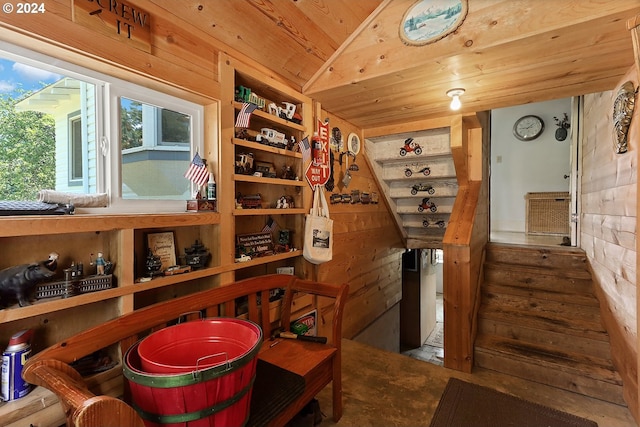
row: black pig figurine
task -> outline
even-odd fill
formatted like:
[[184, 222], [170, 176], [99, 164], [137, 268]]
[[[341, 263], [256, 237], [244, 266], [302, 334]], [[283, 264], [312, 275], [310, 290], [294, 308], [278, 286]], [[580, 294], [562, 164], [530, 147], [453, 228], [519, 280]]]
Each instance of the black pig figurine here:
[[10, 299], [17, 299], [20, 306], [29, 305], [29, 297], [34, 288], [39, 282], [52, 277], [55, 273], [57, 266], [58, 253], [52, 252], [47, 260], [42, 261], [30, 264], [26, 264], [10, 267], [0, 271], [0, 304], [7, 306]]

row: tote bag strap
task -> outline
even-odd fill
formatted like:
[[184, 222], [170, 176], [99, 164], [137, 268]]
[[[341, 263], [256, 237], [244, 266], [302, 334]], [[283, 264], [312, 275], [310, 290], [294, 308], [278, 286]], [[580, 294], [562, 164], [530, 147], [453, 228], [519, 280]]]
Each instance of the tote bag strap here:
[[313, 187], [313, 198], [312, 207], [310, 213], [311, 216], [320, 216], [320, 211], [319, 190], [318, 185], [317, 185]]
[[329, 220], [329, 208], [327, 203], [323, 186], [319, 186], [319, 193], [318, 195], [320, 199], [319, 211], [319, 215], [325, 217]]
[[313, 189], [313, 200], [312, 207], [310, 212], [311, 216], [320, 217], [324, 217], [329, 218], [329, 210], [324, 191], [323, 186], [317, 185]]

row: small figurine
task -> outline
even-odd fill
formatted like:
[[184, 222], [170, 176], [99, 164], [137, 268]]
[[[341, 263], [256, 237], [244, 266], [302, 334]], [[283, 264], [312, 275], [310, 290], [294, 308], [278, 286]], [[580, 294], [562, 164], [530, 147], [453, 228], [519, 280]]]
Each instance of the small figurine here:
[[103, 252], [98, 252], [97, 255], [95, 262], [97, 273], [95, 274], [100, 275], [104, 275], [105, 273], [105, 268], [106, 262], [103, 256]]
[[159, 256], [153, 254], [153, 253], [149, 248], [148, 253], [146, 260], [146, 267], [150, 278], [151, 277], [163, 274], [160, 270], [162, 266], [162, 263]]
[[36, 263], [26, 264], [10, 267], [0, 271], [0, 299], [5, 306], [8, 298], [16, 298], [21, 307], [29, 305], [28, 299], [31, 292], [39, 282], [53, 277], [57, 268], [57, 262], [59, 255], [52, 251], [47, 259]]
[[209, 251], [205, 247], [203, 244], [196, 240], [194, 244], [189, 248], [184, 248], [185, 254], [184, 256], [185, 260], [185, 264], [189, 266], [194, 270], [206, 267], [207, 264], [211, 256]]

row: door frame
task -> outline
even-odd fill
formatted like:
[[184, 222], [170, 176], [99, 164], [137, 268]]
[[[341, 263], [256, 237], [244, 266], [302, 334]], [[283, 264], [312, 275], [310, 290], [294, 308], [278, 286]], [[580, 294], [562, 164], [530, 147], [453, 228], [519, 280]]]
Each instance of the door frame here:
[[571, 133], [570, 162], [570, 201], [569, 218], [571, 246], [576, 247], [580, 247], [580, 212], [581, 176], [580, 172], [582, 168], [581, 145], [583, 121], [583, 96], [572, 97], [572, 114], [571, 123], [573, 131]]

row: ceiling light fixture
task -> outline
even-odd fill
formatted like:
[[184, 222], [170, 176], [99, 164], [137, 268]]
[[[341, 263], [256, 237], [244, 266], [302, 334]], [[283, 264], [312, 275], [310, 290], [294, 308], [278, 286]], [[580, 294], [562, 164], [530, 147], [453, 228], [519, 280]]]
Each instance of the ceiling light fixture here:
[[446, 92], [446, 95], [452, 98], [452, 100], [450, 104], [450, 109], [456, 111], [460, 109], [461, 105], [460, 96], [465, 93], [465, 89], [461, 88], [454, 88]]

